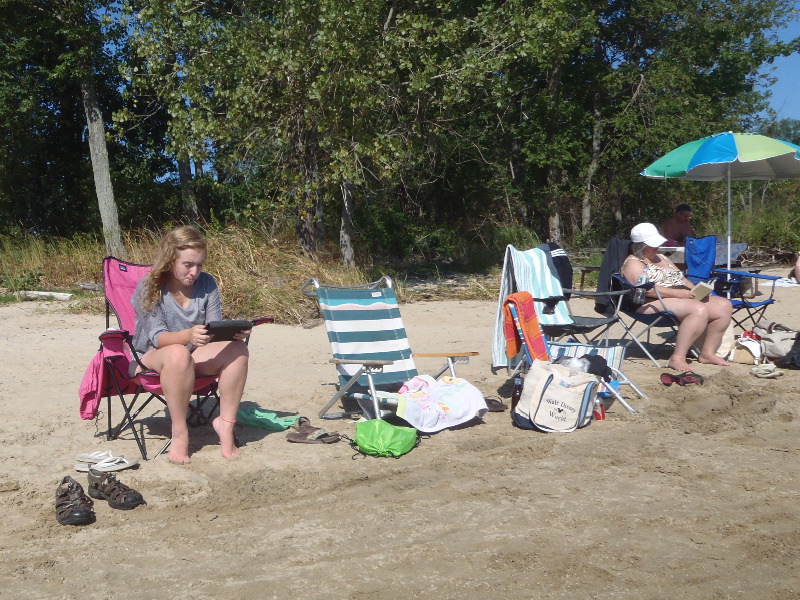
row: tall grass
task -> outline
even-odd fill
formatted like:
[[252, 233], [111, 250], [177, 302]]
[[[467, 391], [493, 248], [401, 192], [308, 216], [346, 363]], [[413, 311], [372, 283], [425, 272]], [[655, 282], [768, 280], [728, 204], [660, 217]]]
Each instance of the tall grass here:
[[[220, 289], [226, 318], [254, 318], [260, 316], [273, 316], [277, 322], [299, 324], [319, 316], [316, 302], [300, 294], [300, 287], [312, 276], [329, 285], [354, 285], [377, 279], [383, 271], [395, 276], [400, 300], [429, 299], [437, 295], [429, 292], [419, 293], [404, 289], [402, 273], [393, 274], [394, 269], [375, 267], [368, 269], [343, 267], [335, 248], [321, 251], [314, 258], [303, 254], [292, 241], [275, 239], [265, 230], [255, 229], [210, 227], [203, 230], [209, 249], [205, 270], [214, 276]], [[106, 254], [104, 244], [97, 238], [82, 236], [71, 239], [44, 239], [29, 235], [0, 238], [0, 272], [19, 278], [33, 272], [39, 275], [40, 289], [76, 292], [78, 298], [71, 306], [76, 311], [100, 312], [104, 309], [102, 293], [82, 293], [75, 283], [90, 282], [102, 286], [101, 262]], [[144, 229], [124, 234], [128, 262], [151, 264], [164, 231]], [[451, 292], [448, 297], [469, 298], [496, 298], [496, 289], [488, 289], [485, 285], [477, 284]]]

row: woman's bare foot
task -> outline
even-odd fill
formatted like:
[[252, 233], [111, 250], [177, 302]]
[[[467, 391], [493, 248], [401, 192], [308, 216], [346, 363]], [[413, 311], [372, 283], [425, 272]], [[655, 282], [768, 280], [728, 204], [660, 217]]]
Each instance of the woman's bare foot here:
[[684, 357], [676, 357], [674, 356], [669, 359], [666, 366], [669, 368], [682, 372], [691, 371], [692, 369]]
[[219, 437], [222, 449], [222, 456], [229, 459], [239, 458], [239, 451], [235, 444], [233, 432], [235, 421], [231, 422], [219, 416], [212, 421], [212, 425]]
[[721, 366], [729, 366], [731, 363], [715, 355], [709, 356], [701, 355], [698, 360], [698, 362], [706, 364], [713, 364]]
[[191, 461], [188, 450], [189, 444], [189, 440], [188, 431], [184, 434], [173, 434], [169, 450], [169, 462], [174, 464], [183, 465], [190, 464]]

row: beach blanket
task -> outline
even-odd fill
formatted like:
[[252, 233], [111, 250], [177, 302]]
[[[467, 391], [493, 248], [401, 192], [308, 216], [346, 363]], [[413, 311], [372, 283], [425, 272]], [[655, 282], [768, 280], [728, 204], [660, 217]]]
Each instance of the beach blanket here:
[[516, 307], [520, 328], [529, 347], [528, 349], [533, 359], [548, 361], [549, 357], [544, 337], [539, 324], [532, 297], [529, 292], [518, 292], [508, 296], [504, 302], [506, 353], [507, 358], [517, 357], [522, 347], [522, 340], [515, 324], [508, 304], [512, 304]]
[[389, 398], [397, 401], [397, 415], [421, 432], [432, 433], [467, 422], [477, 417], [482, 417], [489, 411], [481, 392], [474, 386], [462, 378], [444, 377], [438, 380], [428, 375], [419, 375], [406, 382], [396, 394], [379, 393], [380, 396]]

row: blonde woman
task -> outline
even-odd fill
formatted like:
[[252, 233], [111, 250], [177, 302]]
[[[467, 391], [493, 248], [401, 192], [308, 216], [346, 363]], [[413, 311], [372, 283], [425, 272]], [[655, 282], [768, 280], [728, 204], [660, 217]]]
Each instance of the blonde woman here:
[[[731, 319], [732, 305], [726, 298], [710, 295], [701, 301], [696, 299], [692, 290], [693, 284], [686, 279], [681, 271], [666, 257], [658, 253], [658, 247], [665, 245], [666, 240], [651, 223], [641, 223], [631, 230], [631, 253], [625, 260], [621, 268], [621, 274], [630, 284], [637, 285], [640, 276], [646, 277], [649, 282], [654, 283], [663, 300], [664, 306], [676, 316], [680, 322], [674, 351], [668, 363], [669, 367], [679, 371], [691, 371], [686, 358], [692, 344], [702, 333], [706, 334], [698, 362], [726, 366], [730, 364], [716, 355]], [[659, 312], [663, 310], [655, 291], [648, 289], [644, 304], [635, 311], [639, 313]]]
[[219, 292], [213, 277], [203, 271], [206, 255], [206, 242], [198, 230], [190, 226], [181, 226], [165, 234], [149, 275], [139, 282], [132, 301], [136, 314], [136, 327], [133, 344], [145, 366], [159, 373], [161, 384], [170, 414], [172, 427], [172, 441], [169, 451], [169, 461], [178, 464], [189, 464], [189, 437], [186, 417], [196, 376], [218, 376], [220, 399], [220, 414], [212, 424], [220, 440], [223, 457], [236, 458], [239, 452], [234, 440], [233, 430], [247, 376], [249, 354], [245, 340], [251, 331], [240, 332], [232, 342], [216, 342], [206, 332], [206, 324], [222, 318]]

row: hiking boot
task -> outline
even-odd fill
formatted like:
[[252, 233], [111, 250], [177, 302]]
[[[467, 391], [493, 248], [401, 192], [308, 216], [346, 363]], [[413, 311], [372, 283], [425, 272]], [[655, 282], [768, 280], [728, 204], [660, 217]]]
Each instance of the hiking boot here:
[[99, 472], [91, 468], [88, 475], [89, 489], [89, 494], [92, 498], [107, 500], [110, 507], [122, 510], [130, 510], [138, 506], [146, 503], [141, 494], [118, 481], [112, 473], [104, 472]]
[[95, 521], [95, 514], [93, 510], [93, 501], [85, 494], [81, 485], [70, 476], [65, 476], [61, 481], [56, 492], [56, 500], [55, 505], [57, 521], [63, 525], [80, 525], [89, 524]]

